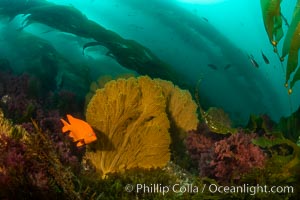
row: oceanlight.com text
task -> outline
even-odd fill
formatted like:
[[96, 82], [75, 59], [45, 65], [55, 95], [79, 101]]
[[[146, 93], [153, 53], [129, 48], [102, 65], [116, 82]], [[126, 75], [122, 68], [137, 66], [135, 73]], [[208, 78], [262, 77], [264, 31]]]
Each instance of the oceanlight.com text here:
[[285, 194], [294, 193], [294, 189], [293, 186], [276, 186], [258, 185], [260, 184], [254, 185], [245, 184], [238, 186], [222, 186], [215, 184], [204, 184], [200, 187], [192, 184], [186, 184], [182, 185], [178, 184], [171, 185], [153, 184], [139, 184], [133, 185], [128, 183], [125, 187], [125, 191], [129, 192], [144, 193], [160, 193], [164, 195], [169, 192], [176, 193], [204, 193], [204, 192], [224, 194], [235, 193], [243, 193], [252, 195], [256, 195], [258, 193], [274, 193]]
[[274, 193], [285, 194], [294, 193], [294, 189], [293, 186], [276, 186], [258, 185], [260, 184], [254, 185], [244, 184], [240, 186], [221, 186], [214, 184], [210, 184], [208, 187], [208, 191], [211, 193], [225, 193], [223, 194], [232, 193], [246, 193], [251, 195], [255, 195], [258, 193]]

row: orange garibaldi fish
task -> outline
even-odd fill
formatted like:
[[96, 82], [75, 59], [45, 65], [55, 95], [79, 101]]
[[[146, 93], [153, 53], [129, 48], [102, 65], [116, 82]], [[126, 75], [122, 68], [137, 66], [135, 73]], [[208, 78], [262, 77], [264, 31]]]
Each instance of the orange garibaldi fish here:
[[88, 144], [97, 140], [96, 134], [94, 132], [92, 128], [88, 123], [84, 121], [73, 117], [74, 116], [68, 115], [67, 114], [67, 118], [69, 122], [69, 123], [66, 121], [62, 119], [61, 120], [64, 126], [63, 125], [62, 131], [63, 133], [68, 132], [70, 132], [69, 135], [73, 140], [74, 142], [78, 142], [76, 146], [78, 147]]

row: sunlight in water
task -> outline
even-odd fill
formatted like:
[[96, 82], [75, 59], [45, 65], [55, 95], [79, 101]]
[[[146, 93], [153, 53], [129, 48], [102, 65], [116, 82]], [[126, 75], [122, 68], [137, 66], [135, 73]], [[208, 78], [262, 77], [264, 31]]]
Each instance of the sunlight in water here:
[[213, 4], [223, 2], [228, 0], [179, 0], [177, 1], [185, 3], [198, 4]]

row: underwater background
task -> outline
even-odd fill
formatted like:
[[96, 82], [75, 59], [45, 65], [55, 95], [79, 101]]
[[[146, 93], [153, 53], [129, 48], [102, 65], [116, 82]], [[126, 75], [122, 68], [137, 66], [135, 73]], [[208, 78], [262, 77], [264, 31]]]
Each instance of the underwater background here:
[[[71, 0], [0, 0], [0, 188], [0, 199], [30, 199], [34, 198], [57, 199], [255, 199], [295, 199], [299, 191], [300, 83], [300, 70], [298, 66], [298, 52], [300, 45], [298, 24], [300, 20], [299, 1], [259, 0]], [[261, 185], [282, 187], [276, 192], [236, 192], [235, 187], [243, 185], [247, 187]], [[231, 186], [230, 192], [211, 191], [209, 187]], [[96, 138], [89, 139], [91, 126]], [[285, 187], [293, 188], [292, 192], [286, 192]], [[175, 183], [176, 191], [170, 191]], [[139, 190], [140, 183], [145, 187]]]

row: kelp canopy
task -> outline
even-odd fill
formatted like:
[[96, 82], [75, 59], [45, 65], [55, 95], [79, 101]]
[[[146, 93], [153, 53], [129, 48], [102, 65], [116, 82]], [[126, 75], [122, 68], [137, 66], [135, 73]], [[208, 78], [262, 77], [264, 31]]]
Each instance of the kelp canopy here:
[[[25, 14], [26, 17], [23, 23], [23, 28], [33, 23], [41, 23], [61, 31], [77, 35], [78, 36], [95, 40], [97, 44], [105, 47], [109, 50], [108, 54], [116, 60], [119, 64], [128, 69], [133, 70], [142, 75], [148, 75], [153, 78], [159, 78], [171, 81], [184, 88], [190, 89], [192, 87], [187, 83], [187, 80], [182, 81], [182, 76], [176, 72], [166, 63], [162, 61], [147, 48], [133, 40], [125, 39], [116, 33], [106, 29], [97, 23], [87, 18], [86, 16], [73, 6], [68, 6], [58, 5], [42, 0], [30, 0], [26, 1], [14, 0], [4, 0], [0, 2], [0, 14], [7, 16], [12, 19], [19, 14]], [[84, 45], [84, 49], [95, 44], [95, 41]]]
[[[300, 78], [300, 69], [297, 70], [298, 62], [298, 53], [300, 46], [300, 40], [299, 36], [300, 32], [300, 1], [298, 0], [296, 6], [294, 10], [293, 16], [291, 24], [288, 29], [284, 42], [282, 50], [281, 61], [283, 61], [284, 57], [288, 55], [286, 74], [285, 86], [288, 88], [289, 87], [288, 93], [291, 94], [292, 93], [292, 89], [294, 85]], [[275, 52], [277, 52], [276, 46], [280, 40], [283, 36], [282, 23], [282, 16], [280, 6], [281, 0], [261, 0], [261, 6], [263, 17], [264, 25], [270, 41], [274, 47]], [[295, 73], [292, 78], [291, 75], [294, 71]]]

